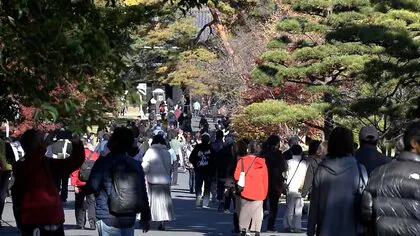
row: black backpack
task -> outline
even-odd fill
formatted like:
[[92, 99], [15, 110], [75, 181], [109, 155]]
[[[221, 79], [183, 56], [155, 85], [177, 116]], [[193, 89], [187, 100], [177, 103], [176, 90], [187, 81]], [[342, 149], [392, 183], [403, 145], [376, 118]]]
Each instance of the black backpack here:
[[91, 152], [88, 157], [84, 162], [79, 170], [79, 174], [78, 177], [80, 181], [87, 182], [89, 179], [90, 174], [93, 167], [95, 163], [95, 160], [91, 160], [92, 155], [96, 152]]
[[143, 193], [144, 189], [143, 185], [145, 180], [143, 175], [134, 167], [128, 163], [128, 159], [114, 164], [113, 168], [112, 179], [112, 186], [111, 195], [109, 199], [109, 209], [112, 214], [117, 216], [124, 215], [134, 215], [140, 212], [145, 208], [144, 204]]

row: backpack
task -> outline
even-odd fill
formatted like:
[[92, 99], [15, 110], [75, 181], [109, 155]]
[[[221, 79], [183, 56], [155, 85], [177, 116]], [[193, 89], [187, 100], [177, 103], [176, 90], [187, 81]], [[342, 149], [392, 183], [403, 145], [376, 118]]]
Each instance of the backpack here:
[[110, 213], [117, 216], [122, 215], [134, 215], [140, 212], [144, 209], [144, 205], [143, 192], [144, 177], [134, 166], [130, 165], [126, 159], [124, 159], [118, 163], [114, 163], [112, 173], [112, 184], [111, 195], [109, 199], [109, 209]]
[[90, 174], [93, 167], [95, 163], [95, 160], [91, 160], [92, 155], [96, 152], [91, 152], [88, 157], [84, 162], [79, 170], [79, 174], [78, 177], [80, 181], [87, 182], [89, 179]]
[[53, 156], [53, 159], [64, 159], [69, 157], [72, 152], [72, 144], [70, 140], [66, 139], [60, 139], [53, 143], [51, 146]]

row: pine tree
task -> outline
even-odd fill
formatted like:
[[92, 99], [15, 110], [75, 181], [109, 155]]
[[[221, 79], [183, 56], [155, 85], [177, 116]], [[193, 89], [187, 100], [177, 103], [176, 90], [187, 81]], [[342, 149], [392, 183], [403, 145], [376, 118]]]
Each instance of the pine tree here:
[[305, 1], [289, 1], [285, 7], [285, 16], [278, 24], [279, 35], [268, 44], [271, 49], [262, 56], [264, 63], [255, 68], [252, 75], [256, 82], [277, 86], [284, 86], [291, 83], [303, 84], [312, 92], [321, 94], [318, 103], [330, 102], [326, 118], [335, 117], [335, 121], [351, 122], [360, 125], [371, 124], [378, 128], [384, 137], [395, 137], [400, 129], [418, 109], [418, 97], [420, 93], [420, 54], [418, 37], [420, 32], [419, 24], [420, 14], [419, 9], [420, 3], [413, 1], [377, 1], [359, 0]]

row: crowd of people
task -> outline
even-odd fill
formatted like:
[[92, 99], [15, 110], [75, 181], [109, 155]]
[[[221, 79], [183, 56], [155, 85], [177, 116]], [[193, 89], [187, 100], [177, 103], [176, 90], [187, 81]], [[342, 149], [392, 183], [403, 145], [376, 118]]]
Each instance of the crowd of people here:
[[[193, 134], [191, 126], [191, 113], [183, 113], [174, 119], [169, 116], [159, 122], [152, 118], [149, 122], [128, 123], [125, 127], [100, 128], [97, 133], [79, 137], [64, 130], [46, 133], [31, 129], [15, 140], [2, 140], [0, 192], [0, 217], [3, 212], [5, 198], [11, 193], [16, 224], [23, 235], [64, 235], [64, 215], [63, 204], [66, 200], [67, 188], [65, 180], [70, 178], [75, 194], [74, 210], [78, 229], [97, 230], [103, 236], [134, 235], [135, 222], [140, 221], [143, 232], [149, 231], [151, 221], [159, 223], [158, 230], [166, 230], [166, 223], [176, 219], [171, 194], [171, 186], [178, 185], [178, 172], [187, 172], [189, 176], [189, 192], [195, 195], [195, 208], [209, 209], [214, 204], [220, 212], [232, 213], [233, 233], [240, 235], [261, 235], [264, 220], [267, 216], [266, 232], [277, 232], [276, 222], [280, 197], [285, 196], [286, 208], [283, 218], [283, 232], [302, 233], [306, 231], [308, 236], [363, 235], [420, 235], [420, 221], [418, 216], [420, 201], [420, 122], [414, 123], [406, 129], [400, 145], [400, 150], [393, 161], [378, 151], [379, 133], [373, 126], [363, 127], [358, 134], [360, 148], [356, 149], [352, 131], [344, 127], [335, 127], [327, 141], [311, 140], [306, 148], [304, 142], [297, 137], [292, 137], [286, 145], [279, 135], [272, 135], [262, 141], [236, 138], [227, 121], [220, 122], [212, 129], [204, 116], [199, 123], [200, 131]], [[307, 230], [303, 230], [302, 219], [303, 214], [308, 214]], [[305, 208], [304, 199], [311, 201], [309, 207]]]

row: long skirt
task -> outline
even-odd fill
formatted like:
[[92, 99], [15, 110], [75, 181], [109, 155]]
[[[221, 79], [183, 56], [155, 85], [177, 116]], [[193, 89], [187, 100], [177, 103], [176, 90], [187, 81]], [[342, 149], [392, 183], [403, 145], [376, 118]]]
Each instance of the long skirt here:
[[152, 221], [158, 222], [165, 221], [171, 221], [175, 219], [174, 216], [173, 207], [170, 189], [170, 185], [157, 185], [148, 183], [148, 195], [150, 207], [151, 211]]

